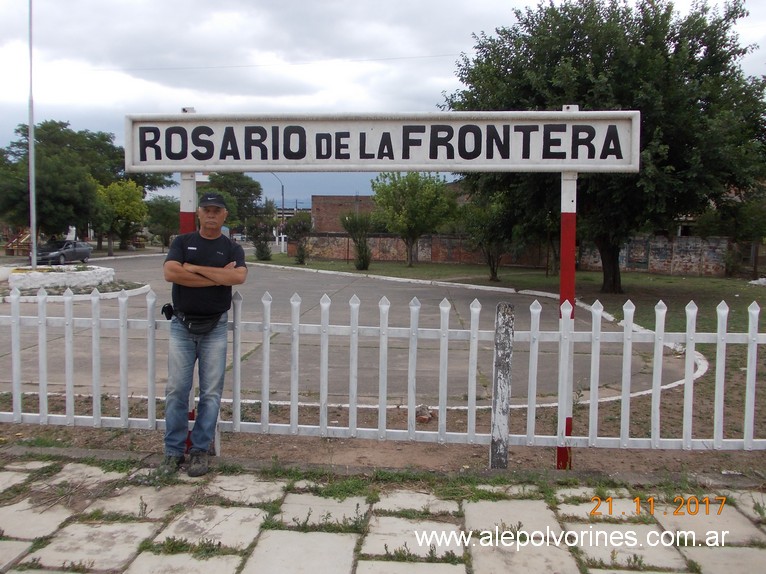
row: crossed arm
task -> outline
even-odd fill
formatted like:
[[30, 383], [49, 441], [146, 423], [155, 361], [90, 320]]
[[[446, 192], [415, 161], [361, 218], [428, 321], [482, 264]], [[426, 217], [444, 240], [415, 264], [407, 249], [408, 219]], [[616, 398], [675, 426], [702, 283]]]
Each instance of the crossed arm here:
[[244, 284], [247, 274], [247, 267], [236, 267], [233, 261], [222, 268], [196, 265], [188, 263], [181, 263], [177, 261], [166, 261], [163, 267], [164, 277], [166, 281], [189, 287], [204, 287], [221, 285], [230, 286]]

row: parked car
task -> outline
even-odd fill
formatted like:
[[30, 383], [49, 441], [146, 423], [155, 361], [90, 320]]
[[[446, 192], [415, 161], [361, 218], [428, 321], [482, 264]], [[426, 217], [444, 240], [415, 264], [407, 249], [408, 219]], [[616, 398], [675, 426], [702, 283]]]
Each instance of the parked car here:
[[91, 245], [85, 242], [69, 240], [52, 241], [38, 247], [37, 258], [37, 263], [48, 264], [65, 264], [69, 262], [78, 261], [87, 262], [93, 249]]

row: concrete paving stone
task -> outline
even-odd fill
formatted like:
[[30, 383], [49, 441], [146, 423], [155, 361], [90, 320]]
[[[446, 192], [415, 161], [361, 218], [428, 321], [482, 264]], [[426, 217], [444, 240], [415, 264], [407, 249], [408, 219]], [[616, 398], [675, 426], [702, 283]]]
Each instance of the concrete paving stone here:
[[[656, 503], [655, 508], [655, 517], [665, 530], [672, 531], [694, 531], [696, 538], [696, 543], [704, 545], [708, 535], [718, 535], [718, 542], [711, 545], [726, 544], [748, 545], [753, 542], [766, 543], [766, 534], [751, 522], [748, 518], [732, 505], [724, 504], [722, 510], [718, 503], [714, 504], [712, 496], [709, 507], [706, 511], [705, 505], [700, 502], [696, 516], [688, 513], [690, 509], [686, 504], [682, 509], [678, 509], [680, 501], [675, 503]], [[677, 511], [685, 514], [673, 515]], [[695, 506], [691, 505], [692, 511]]]
[[380, 500], [373, 505], [373, 510], [380, 510], [393, 512], [397, 512], [405, 510], [413, 510], [424, 511], [432, 514], [447, 513], [457, 513], [459, 510], [459, 505], [456, 501], [448, 500], [442, 500], [430, 493], [407, 490], [397, 490], [386, 493], [380, 495]]
[[306, 523], [312, 525], [332, 524], [347, 522], [352, 522], [365, 516], [369, 506], [363, 497], [350, 497], [343, 500], [339, 500], [321, 497], [310, 494], [303, 494], [289, 493], [282, 504], [280, 514], [276, 517], [288, 526]]
[[155, 538], [155, 542], [161, 543], [168, 538], [184, 539], [195, 544], [203, 540], [216, 542], [230, 548], [243, 549], [249, 545], [258, 535], [260, 527], [267, 514], [263, 510], [245, 507], [197, 506], [178, 516]]
[[736, 505], [737, 509], [753, 521], [757, 523], [766, 524], [766, 493], [753, 491], [732, 491], [727, 494], [727, 503], [730, 498]]
[[123, 473], [113, 472], [105, 472], [99, 467], [78, 463], [69, 463], [64, 466], [60, 472], [53, 476], [32, 485], [33, 490], [41, 487], [39, 485], [47, 486], [60, 484], [66, 482], [70, 484], [82, 486], [84, 488], [92, 488], [106, 482], [123, 479], [127, 476]]
[[356, 574], [464, 574], [466, 570], [465, 566], [461, 564], [456, 565], [444, 563], [427, 563], [405, 562], [383, 561], [359, 561], [357, 565]]
[[515, 484], [504, 487], [504, 493], [512, 497], [526, 497], [535, 496], [539, 494], [539, 489], [537, 485], [523, 484]]
[[30, 543], [21, 541], [9, 540], [0, 540], [0, 572], [4, 572], [7, 571], [8, 567], [26, 553], [30, 546]]
[[122, 570], [136, 554], [139, 546], [142, 541], [155, 535], [158, 525], [150, 522], [134, 522], [130, 523], [108, 523], [94, 524], [74, 523], [67, 526], [55, 534], [49, 544], [26, 557], [24, 563], [39, 560], [39, 565], [46, 568], [70, 568], [76, 566], [85, 567], [95, 570]]
[[[589, 574], [636, 574], [636, 570], [609, 569], [598, 569], [593, 568], [589, 569]], [[668, 574], [667, 571], [641, 570], [640, 573], [643, 574]]]
[[28, 475], [20, 472], [3, 471], [5, 472], [0, 472], [0, 492], [1, 492], [16, 485], [24, 482], [28, 477]]
[[[459, 538], [460, 529], [457, 525], [444, 522], [421, 520], [411, 520], [397, 517], [381, 516], [375, 516], [370, 519], [368, 532], [363, 542], [361, 553], [371, 555], [382, 556], [400, 551], [404, 552], [408, 550], [412, 554], [421, 557], [427, 557], [431, 551], [430, 544], [434, 545], [436, 555], [440, 557], [451, 551], [459, 556], [463, 555], [464, 549]], [[433, 536], [432, 532], [441, 538], [440, 543], [431, 538], [419, 544], [418, 535]]]
[[[640, 566], [650, 568], [681, 570], [686, 569], [686, 563], [676, 548], [659, 545], [661, 530], [655, 526], [642, 524], [599, 524], [565, 523], [565, 530], [576, 533], [578, 546], [583, 553], [585, 558], [608, 567], [619, 568]], [[575, 538], [567, 539], [561, 543], [575, 543]]]
[[354, 550], [358, 537], [354, 534], [336, 534], [320, 532], [305, 532], [269, 530], [263, 532], [253, 552], [244, 565], [240, 574], [351, 574], [354, 562]]
[[681, 547], [681, 552], [690, 560], [699, 565], [701, 574], [717, 574], [721, 573], [732, 574], [753, 574], [764, 571], [764, 564], [766, 564], [766, 549], [761, 548], [733, 547], [714, 548], [710, 547]]
[[[603, 501], [599, 504], [595, 502], [590, 502], [579, 504], [563, 504], [559, 505], [557, 512], [560, 517], [573, 517], [577, 519], [588, 520], [627, 520], [631, 518], [636, 518], [636, 503], [634, 500], [625, 498], [615, 498], [610, 503]], [[648, 510], [641, 508], [641, 514], [648, 514]], [[596, 512], [601, 514], [594, 514]]]
[[527, 546], [516, 551], [515, 548], [506, 548], [499, 546], [476, 546], [470, 548], [473, 570], [473, 574], [494, 574], [506, 572], [533, 573], [580, 574], [580, 571], [574, 558], [566, 547], [547, 546], [537, 547]]
[[231, 555], [215, 556], [202, 560], [198, 560], [187, 554], [156, 554], [149, 552], [145, 552], [136, 557], [124, 574], [209, 574], [213, 572], [217, 574], [235, 574], [242, 560], [240, 556]]
[[463, 506], [466, 528], [473, 531], [488, 530], [493, 530], [498, 527], [502, 530], [516, 529], [520, 521], [521, 529], [529, 532], [538, 530], [546, 533], [546, 527], [553, 532], [559, 532], [561, 528], [555, 515], [543, 500], [519, 500], [465, 502]]
[[45, 461], [35, 461], [32, 460], [28, 461], [13, 461], [6, 464], [4, 468], [5, 470], [22, 471], [32, 471], [41, 469], [51, 465], [53, 463]]
[[100, 510], [104, 512], [111, 512], [151, 519], [161, 519], [174, 505], [186, 503], [197, 487], [186, 485], [175, 485], [159, 489], [142, 486], [128, 486], [115, 490], [112, 496], [96, 500], [88, 507], [88, 511]]
[[315, 481], [305, 480], [300, 480], [293, 483], [293, 488], [299, 490], [306, 490], [320, 487], [321, 485]]
[[284, 495], [284, 490], [288, 483], [284, 481], [260, 481], [254, 475], [244, 474], [235, 476], [225, 475], [215, 476], [204, 488], [205, 494], [220, 496], [236, 504], [251, 505], [281, 500]]
[[15, 504], [0, 507], [0, 528], [8, 537], [31, 540], [49, 535], [55, 532], [63, 522], [73, 515], [72, 511], [60, 505], [48, 506], [36, 506], [28, 499], [24, 499]]

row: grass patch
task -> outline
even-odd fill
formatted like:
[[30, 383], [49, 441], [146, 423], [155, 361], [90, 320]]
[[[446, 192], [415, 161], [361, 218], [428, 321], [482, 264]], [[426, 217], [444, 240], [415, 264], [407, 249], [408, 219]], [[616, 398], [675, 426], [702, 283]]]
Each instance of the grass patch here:
[[131, 471], [140, 465], [137, 461], [128, 459], [110, 460], [105, 460], [93, 458], [86, 458], [82, 462], [99, 468], [106, 472], [113, 472], [126, 474], [131, 472]]
[[239, 475], [244, 472], [244, 468], [241, 464], [225, 462], [219, 462], [216, 466], [215, 470], [216, 470], [218, 474], [232, 476]]
[[335, 499], [341, 501], [351, 497], [360, 496], [367, 497], [372, 494], [370, 490], [371, 486], [369, 481], [361, 477], [353, 477], [341, 478], [332, 481], [325, 485], [322, 485], [309, 489], [315, 494], [322, 497]]

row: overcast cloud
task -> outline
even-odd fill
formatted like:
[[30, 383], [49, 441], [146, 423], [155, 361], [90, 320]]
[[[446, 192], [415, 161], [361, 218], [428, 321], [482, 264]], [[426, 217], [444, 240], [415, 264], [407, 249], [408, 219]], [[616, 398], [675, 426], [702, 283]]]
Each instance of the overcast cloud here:
[[[73, 129], [111, 132], [122, 146], [126, 113], [176, 113], [188, 105], [201, 113], [436, 112], [447, 94], [461, 88], [454, 74], [460, 53], [473, 53], [474, 35], [514, 24], [513, 8], [535, 4], [524, 0], [355, 0], [33, 0], [35, 123], [48, 119], [69, 121]], [[7, 146], [17, 125], [28, 122], [29, 74], [28, 45], [28, 0], [0, 0], [0, 147]], [[316, 193], [370, 193], [371, 174], [286, 174], [281, 174], [287, 202]], [[751, 0], [746, 4], [752, 15], [738, 28], [742, 44], [756, 43], [763, 47], [744, 61], [746, 74], [766, 75], [766, 3]], [[275, 198], [280, 186], [275, 176], [261, 174], [253, 176], [261, 182], [268, 197]], [[685, 15], [692, 0], [679, 0], [675, 6]]]

